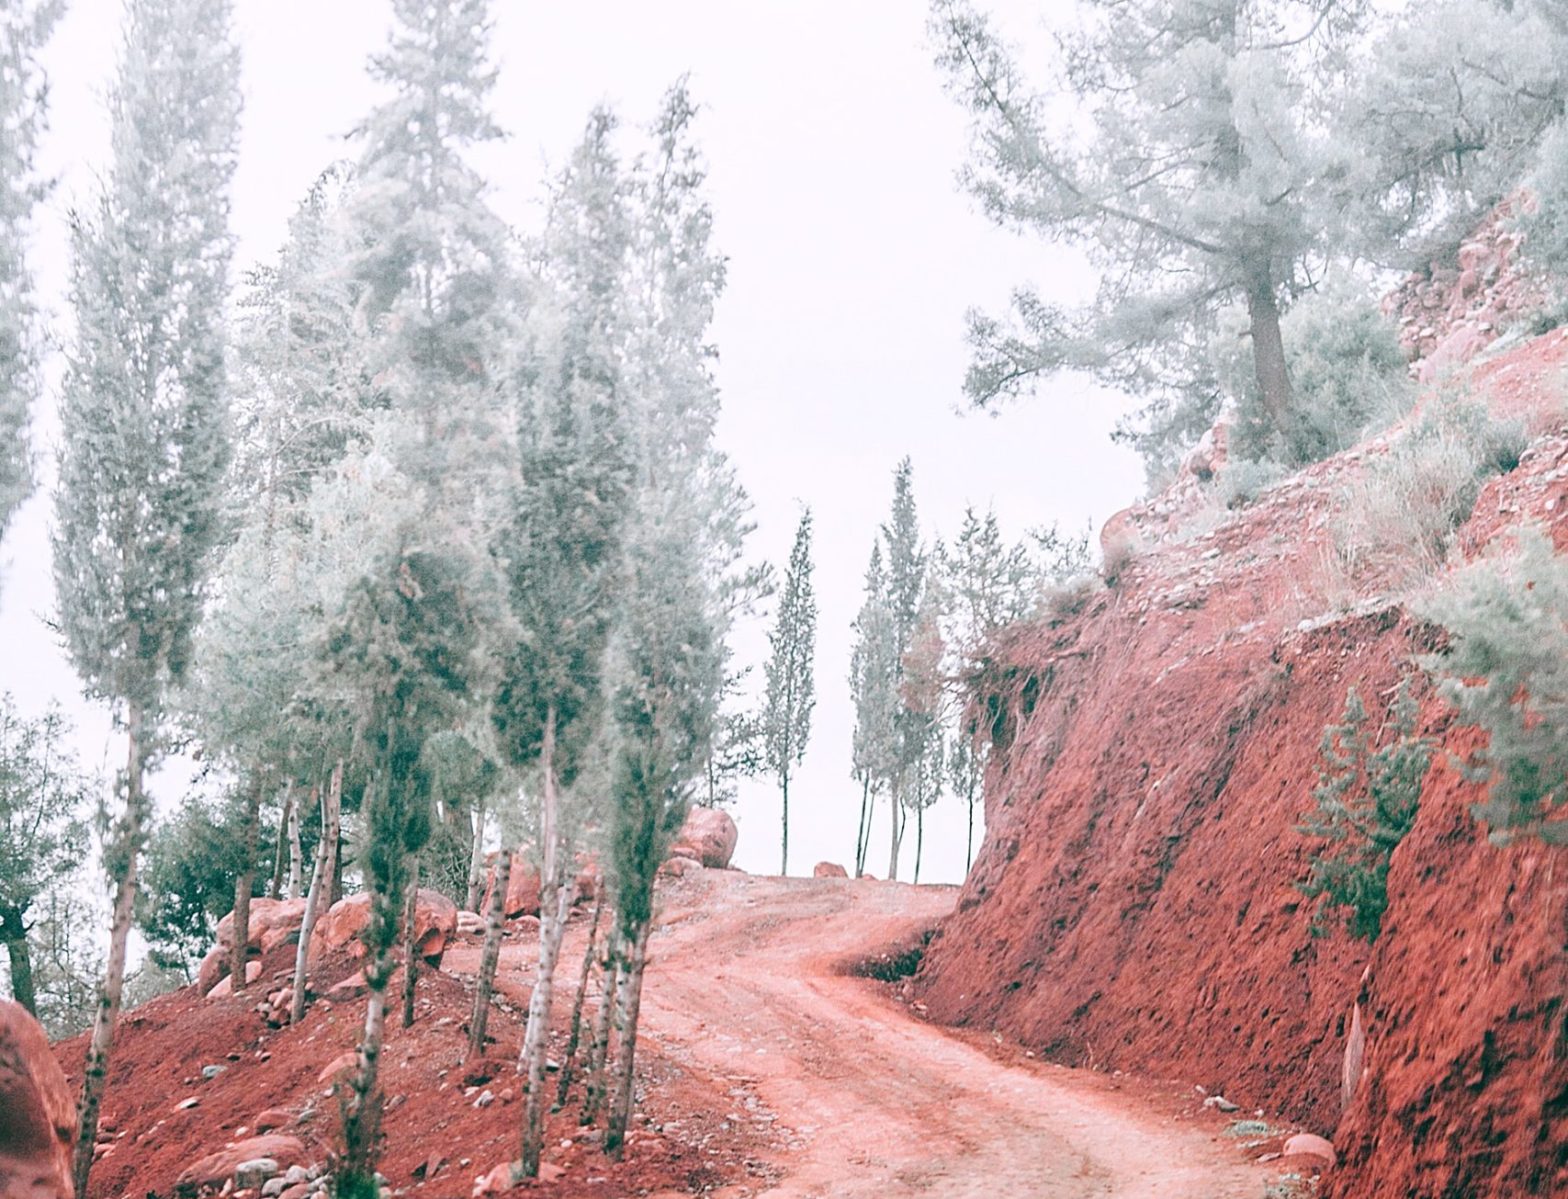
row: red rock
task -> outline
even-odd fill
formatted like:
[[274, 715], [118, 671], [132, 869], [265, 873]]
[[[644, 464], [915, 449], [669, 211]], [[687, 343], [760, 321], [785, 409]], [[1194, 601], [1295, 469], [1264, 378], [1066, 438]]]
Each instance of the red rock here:
[[738, 840], [738, 830], [732, 818], [720, 808], [692, 807], [669, 853], [669, 857], [684, 856], [692, 858], [709, 868], [723, 869], [728, 867]]
[[513, 1162], [503, 1162], [490, 1170], [477, 1179], [472, 1190], [472, 1199], [483, 1199], [487, 1196], [504, 1193], [513, 1189]]
[[840, 865], [824, 861], [817, 863], [813, 870], [813, 877], [820, 878], [848, 878], [846, 869]]
[[684, 853], [668, 858], [660, 867], [658, 872], [660, 876], [680, 878], [695, 873], [700, 873], [703, 869], [702, 864], [693, 857]]
[[1285, 1140], [1282, 1153], [1287, 1157], [1306, 1157], [1319, 1160], [1323, 1165], [1330, 1168], [1337, 1165], [1338, 1158], [1333, 1144], [1325, 1138], [1312, 1133], [1298, 1133]]
[[289, 1125], [295, 1120], [292, 1113], [283, 1109], [268, 1109], [259, 1113], [252, 1122], [257, 1133], [266, 1133]]
[[71, 1159], [77, 1126], [74, 1098], [41, 1025], [18, 1004], [0, 1000], [0, 1199], [68, 1199], [72, 1194]]
[[[278, 900], [265, 898], [255, 898], [251, 901], [248, 923], [248, 944], [250, 948], [265, 952], [297, 932], [302, 924], [306, 901], [302, 898]], [[217, 929], [217, 947], [231, 951], [233, 946], [233, 911], [220, 920]]]
[[272, 1134], [253, 1137], [234, 1142], [198, 1160], [184, 1171], [177, 1180], [176, 1189], [184, 1189], [222, 1186], [232, 1179], [238, 1166], [257, 1159], [272, 1159], [282, 1171], [296, 1165], [308, 1165], [309, 1157], [300, 1139], [288, 1135]]
[[[207, 997], [214, 999], [229, 997], [233, 994], [232, 977], [226, 975], [207, 992]], [[261, 975], [261, 963], [255, 960], [246, 962], [246, 981], [247, 985], [253, 982]]]
[[[319, 922], [312, 937], [310, 954], [313, 959], [332, 949], [346, 947], [357, 956], [363, 952], [359, 936], [369, 923], [371, 897], [367, 892], [343, 898], [332, 906]], [[447, 945], [456, 934], [458, 912], [455, 904], [444, 896], [427, 889], [419, 889], [415, 914], [415, 943], [418, 954], [433, 965], [438, 965]]]
[[349, 1050], [341, 1054], [326, 1065], [318, 1075], [318, 1082], [325, 1083], [336, 1082], [345, 1075], [357, 1069], [358, 1065], [358, 1054], [356, 1050]]
[[[528, 849], [514, 850], [504, 906], [504, 912], [508, 919], [530, 914], [537, 915], [540, 909], [541, 878], [538, 870], [529, 859]], [[491, 855], [484, 896], [480, 906], [480, 911], [488, 911], [489, 901], [494, 885], [495, 871], [498, 855]]]
[[217, 983], [226, 976], [229, 970], [231, 954], [221, 946], [214, 946], [203, 958], [198, 969], [197, 990], [200, 995], [207, 995]]
[[359, 970], [329, 988], [327, 994], [330, 999], [340, 1002], [354, 998], [364, 993], [369, 988], [363, 970]]

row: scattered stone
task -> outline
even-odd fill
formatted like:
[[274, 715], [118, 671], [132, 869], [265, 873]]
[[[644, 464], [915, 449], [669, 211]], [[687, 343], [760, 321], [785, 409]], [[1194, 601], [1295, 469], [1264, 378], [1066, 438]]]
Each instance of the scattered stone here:
[[1325, 1167], [1331, 1168], [1337, 1165], [1337, 1153], [1332, 1143], [1324, 1137], [1309, 1133], [1298, 1133], [1287, 1139], [1283, 1147], [1284, 1156], [1303, 1156], [1317, 1159], [1323, 1163]]
[[178, 1103], [175, 1108], [176, 1111], [189, 1110], [198, 1107], [200, 1103], [199, 1099], [195, 1097], [191, 1097]]
[[268, 1109], [258, 1113], [253, 1122], [253, 1126], [258, 1133], [268, 1132], [287, 1126], [293, 1119], [292, 1114], [283, 1109]]
[[226, 1067], [218, 1064], [213, 1064], [202, 1067], [201, 1074], [202, 1078], [209, 1081], [216, 1078], [226, 1071]]
[[485, 1089], [474, 1100], [473, 1107], [481, 1109], [490, 1106], [495, 1100], [496, 1096], [489, 1089]]
[[257, 1185], [289, 1166], [304, 1164], [308, 1156], [301, 1140], [292, 1136], [275, 1134], [253, 1137], [239, 1141], [199, 1159], [181, 1174], [176, 1183], [176, 1189], [184, 1191], [223, 1186], [237, 1181], [241, 1170], [247, 1171], [246, 1179], [239, 1185]]
[[1225, 1113], [1230, 1113], [1239, 1110], [1239, 1106], [1225, 1098], [1221, 1093], [1210, 1096], [1203, 1101], [1203, 1107], [1209, 1109], [1215, 1109]]
[[358, 1055], [356, 1050], [349, 1050], [334, 1058], [318, 1075], [318, 1081], [324, 1083], [335, 1082], [358, 1067]]

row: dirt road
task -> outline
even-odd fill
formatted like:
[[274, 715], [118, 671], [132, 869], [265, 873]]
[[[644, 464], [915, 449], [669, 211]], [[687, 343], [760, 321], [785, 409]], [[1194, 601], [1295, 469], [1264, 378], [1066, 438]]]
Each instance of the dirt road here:
[[[886, 883], [767, 878], [707, 871], [674, 886], [652, 940], [641, 1027], [679, 1060], [740, 1083], [776, 1121], [780, 1183], [764, 1193], [771, 1199], [1023, 1196], [1033, 1199], [1259, 1199], [1271, 1175], [1248, 1163], [1212, 1130], [1177, 1120], [1096, 1075], [1027, 1062], [1012, 1066], [913, 1016], [873, 984], [837, 973], [836, 967], [929, 926], [951, 909], [956, 891]], [[514, 985], [526, 978], [522, 957], [502, 962]], [[563, 993], [570, 984], [570, 966], [562, 970]]]

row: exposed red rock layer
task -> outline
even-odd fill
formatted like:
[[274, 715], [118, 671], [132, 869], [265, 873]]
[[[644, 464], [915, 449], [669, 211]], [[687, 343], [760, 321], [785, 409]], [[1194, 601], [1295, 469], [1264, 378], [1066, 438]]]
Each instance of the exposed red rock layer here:
[[67, 1199], [72, 1194], [71, 1159], [77, 1125], [74, 1097], [38, 1022], [17, 1004], [0, 999], [0, 1199]]
[[[1241, 1104], [1283, 1114], [1335, 1140], [1343, 1160], [1327, 1182], [1333, 1196], [1465, 1196], [1476, 1199], [1568, 1193], [1568, 1056], [1564, 1022], [1568, 850], [1492, 848], [1468, 813], [1477, 789], [1440, 764], [1429, 775], [1416, 828], [1393, 856], [1385, 934], [1372, 948], [1343, 935], [1310, 936], [1311, 904], [1299, 891], [1314, 845], [1297, 831], [1314, 785], [1323, 726], [1337, 718], [1352, 683], [1375, 711], [1438, 633], [1411, 619], [1372, 576], [1348, 612], [1338, 612], [1321, 573], [1328, 513], [1375, 445], [1320, 463], [1206, 533], [1134, 560], [1079, 612], [1018, 631], [997, 647], [985, 682], [998, 742], [987, 786], [987, 840], [954, 916], [931, 944], [917, 984], [935, 1019], [1002, 1030], [1065, 1061], [1186, 1078]], [[1524, 519], [1546, 522], [1568, 544], [1568, 438], [1539, 440], [1518, 469], [1488, 485], [1462, 537], [1470, 553]], [[1475, 388], [1509, 410], [1557, 411], [1564, 340], [1552, 335], [1488, 362]], [[1437, 698], [1425, 696], [1424, 727], [1456, 753], [1474, 744]], [[1359, 1000], [1365, 1042], [1348, 1112], [1341, 1113], [1346, 1057]]]

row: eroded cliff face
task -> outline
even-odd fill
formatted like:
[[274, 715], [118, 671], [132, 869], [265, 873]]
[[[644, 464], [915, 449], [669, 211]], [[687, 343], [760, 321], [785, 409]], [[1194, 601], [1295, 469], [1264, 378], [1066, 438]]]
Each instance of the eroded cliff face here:
[[[1323, 726], [1337, 719], [1352, 683], [1379, 717], [1415, 654], [1433, 648], [1442, 634], [1404, 611], [1394, 577], [1362, 576], [1351, 596], [1324, 566], [1334, 512], [1348, 485], [1387, 444], [1380, 440], [1314, 466], [1203, 533], [1138, 556], [1078, 611], [1014, 632], [998, 646], [983, 687], [997, 741], [987, 788], [987, 839], [955, 914], [932, 943], [917, 982], [934, 1019], [1002, 1030], [1063, 1061], [1184, 1078], [1335, 1137], [1345, 1162], [1325, 1183], [1334, 1196], [1487, 1196], [1568, 1193], [1568, 970], [1568, 851], [1533, 845], [1496, 849], [1468, 812], [1479, 791], [1447, 763], [1475, 741], [1417, 675], [1424, 731], [1439, 743], [1414, 829], [1393, 855], [1384, 933], [1375, 944], [1309, 933], [1313, 904], [1299, 891], [1316, 844], [1297, 831], [1315, 786]], [[1471, 554], [1524, 521], [1540, 521], [1568, 549], [1568, 437], [1539, 436], [1517, 469], [1488, 483], [1460, 538]], [[1471, 392], [1544, 428], [1561, 421], [1564, 336], [1558, 332], [1497, 355], [1476, 370]], [[1366, 1043], [1351, 1056], [1349, 1107], [1343, 1103], [1356, 1006]]]

